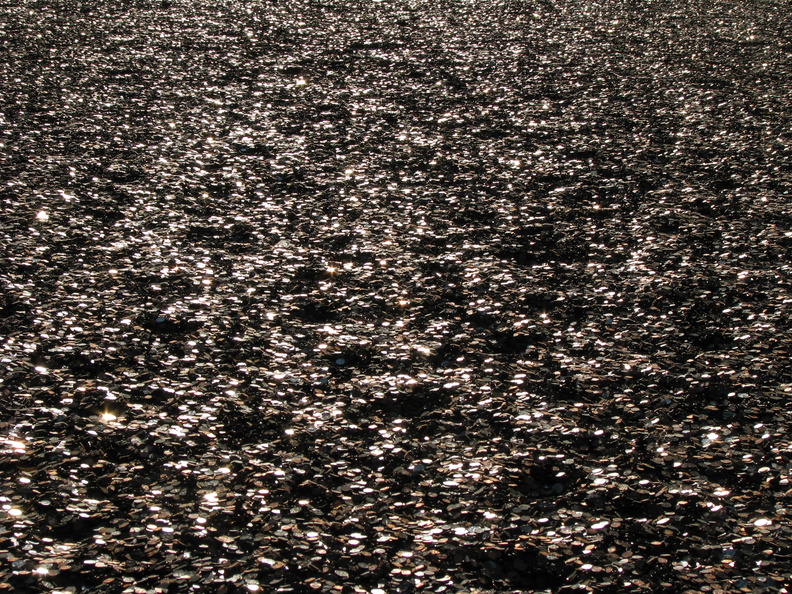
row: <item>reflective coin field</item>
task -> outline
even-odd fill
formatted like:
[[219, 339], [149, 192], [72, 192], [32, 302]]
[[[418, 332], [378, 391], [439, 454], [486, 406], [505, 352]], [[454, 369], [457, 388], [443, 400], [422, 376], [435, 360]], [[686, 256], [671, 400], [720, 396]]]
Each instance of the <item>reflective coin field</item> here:
[[792, 579], [790, 312], [792, 308], [792, 23], [786, 1], [434, 0], [139, 1], [21, 0], [0, 6], [0, 592], [30, 593], [331, 592], [361, 594], [428, 592], [783, 592]]

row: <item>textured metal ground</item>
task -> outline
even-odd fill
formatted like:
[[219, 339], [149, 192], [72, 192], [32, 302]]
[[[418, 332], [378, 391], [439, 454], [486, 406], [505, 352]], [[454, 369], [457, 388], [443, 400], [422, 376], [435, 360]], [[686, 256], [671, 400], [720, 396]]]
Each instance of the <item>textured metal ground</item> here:
[[790, 316], [792, 27], [789, 2], [601, 2], [179, 1], [169, 2], [5, 2], [0, 9], [0, 405], [0, 590], [19, 592], [639, 592], [781, 592], [790, 579]]

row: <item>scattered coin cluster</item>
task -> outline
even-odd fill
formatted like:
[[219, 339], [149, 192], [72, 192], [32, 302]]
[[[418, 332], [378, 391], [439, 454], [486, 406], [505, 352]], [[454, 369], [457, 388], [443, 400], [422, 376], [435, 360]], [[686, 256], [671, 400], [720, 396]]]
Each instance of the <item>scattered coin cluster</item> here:
[[783, 2], [541, 0], [408, 0], [164, 1], [25, 0], [0, 6], [0, 471], [0, 591], [36, 593], [336, 592], [354, 594], [489, 592], [782, 592], [792, 580], [790, 505], [792, 365], [792, 28]]

